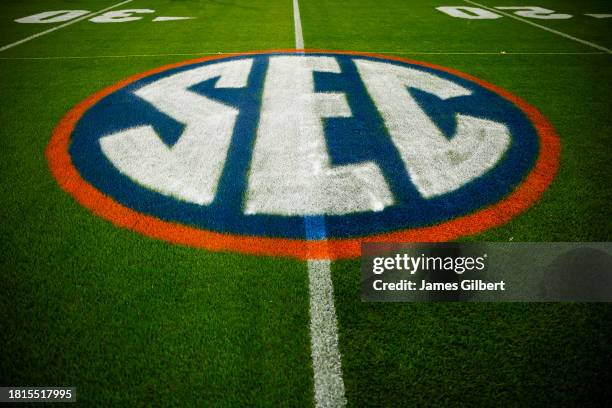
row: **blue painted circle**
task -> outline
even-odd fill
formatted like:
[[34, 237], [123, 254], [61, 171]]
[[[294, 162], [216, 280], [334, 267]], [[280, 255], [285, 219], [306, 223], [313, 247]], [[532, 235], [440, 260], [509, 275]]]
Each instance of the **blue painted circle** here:
[[[330, 118], [324, 120], [326, 142], [332, 165], [342, 165], [372, 161], [380, 167], [395, 198], [395, 204], [379, 212], [369, 212], [338, 216], [307, 217], [266, 215], [245, 215], [242, 210], [249, 168], [259, 116], [263, 85], [270, 56], [284, 54], [278, 53], [242, 55], [195, 63], [154, 74], [129, 84], [105, 97], [87, 111], [73, 130], [69, 152], [74, 165], [84, 179], [109, 197], [129, 208], [161, 219], [211, 231], [241, 235], [302, 239], [341, 238], [358, 237], [438, 224], [476, 211], [499, 201], [509, 194], [527, 175], [536, 161], [539, 147], [537, 132], [523, 111], [509, 101], [476, 83], [443, 71], [410, 63], [367, 56], [325, 53], [337, 59], [342, 73], [314, 73], [315, 92], [345, 92], [352, 114], [350, 118]], [[99, 143], [101, 137], [136, 126], [151, 125], [166, 144], [171, 145], [177, 141], [184, 128], [182, 124], [160, 112], [147, 102], [134, 95], [134, 91], [161, 78], [204, 65], [245, 58], [254, 59], [246, 89], [215, 89], [215, 78], [197, 85], [190, 90], [235, 107], [240, 111], [215, 199], [208, 207], [181, 201], [138, 185], [118, 171], [102, 152]], [[511, 132], [511, 145], [494, 168], [458, 189], [447, 194], [429, 199], [422, 198], [415, 188], [373, 102], [367, 92], [354, 64], [354, 58], [375, 60], [423, 71], [454, 82], [471, 91], [472, 95], [443, 99], [411, 87], [408, 91], [447, 137], [452, 138], [456, 125], [455, 114], [464, 114], [504, 123]]]

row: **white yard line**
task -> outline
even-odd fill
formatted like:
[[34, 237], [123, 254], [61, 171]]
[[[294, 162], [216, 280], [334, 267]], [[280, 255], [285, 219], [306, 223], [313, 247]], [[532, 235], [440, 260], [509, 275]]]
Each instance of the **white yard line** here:
[[112, 9], [131, 2], [134, 0], [126, 0], [122, 2], [103, 9], [96, 12], [91, 13], [75, 19], [61, 25], [52, 27], [52, 28], [25, 38], [10, 44], [0, 47], [0, 52], [1, 52], [34, 39], [45, 35], [78, 22], [95, 16], [99, 14]]
[[559, 31], [542, 25], [521, 17], [515, 15], [510, 13], [505, 12], [495, 8], [489, 7], [479, 3], [469, 0], [462, 0], [465, 2], [482, 8], [514, 19], [530, 25], [552, 33], [599, 50], [603, 51], [607, 53], [612, 54], [612, 50], [594, 43], [581, 39]]
[[315, 407], [342, 407], [346, 405], [345, 393], [341, 365], [341, 358], [338, 345], [337, 323], [334, 302], [330, 260], [308, 260], [308, 266], [310, 301], [310, 326], [312, 357], [314, 375]]
[[303, 38], [301, 21], [299, 7], [298, 0], [293, 0], [294, 27], [295, 35], [295, 49], [304, 49], [304, 42]]
[[[309, 300], [311, 351], [314, 379], [315, 408], [340, 408], [346, 405], [345, 391], [341, 365], [341, 357], [338, 342], [337, 320], [334, 302], [333, 284], [331, 276], [331, 260], [311, 260], [307, 261], [309, 285]], [[312, 222], [305, 218], [306, 235], [307, 239], [319, 239], [326, 236], [324, 217], [318, 217]], [[304, 50], [304, 44], [298, 0], [293, 0], [293, 5], [295, 40], [295, 49]]]

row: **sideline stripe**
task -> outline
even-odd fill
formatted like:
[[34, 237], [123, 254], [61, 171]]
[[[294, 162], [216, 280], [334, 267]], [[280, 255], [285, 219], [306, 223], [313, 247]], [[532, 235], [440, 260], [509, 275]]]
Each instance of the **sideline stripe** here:
[[314, 375], [315, 407], [344, 407], [346, 403], [345, 393], [341, 365], [341, 358], [338, 346], [337, 322], [336, 318], [333, 293], [333, 285], [331, 277], [331, 260], [308, 260], [309, 287], [310, 297], [310, 326], [312, 357]]
[[92, 13], [86, 15], [75, 19], [61, 25], [53, 27], [47, 30], [33, 35], [23, 39], [7, 45], [0, 47], [0, 52], [4, 51], [11, 48], [29, 41], [42, 36], [73, 24], [83, 20], [87, 19], [104, 12], [128, 3], [132, 2], [134, 0], [126, 0], [122, 2]]
[[299, 50], [304, 49], [304, 43], [302, 31], [301, 21], [299, 7], [298, 0], [293, 0], [294, 23], [295, 37], [295, 48]]
[[465, 2], [488, 10], [514, 19], [544, 30], [568, 39], [575, 41], [593, 48], [598, 49], [612, 55], [612, 50], [607, 48], [585, 40], [583, 40], [565, 33], [561, 32], [520, 17], [513, 14], [502, 11], [498, 9], [489, 7], [473, 1], [469, 0], [462, 0]]

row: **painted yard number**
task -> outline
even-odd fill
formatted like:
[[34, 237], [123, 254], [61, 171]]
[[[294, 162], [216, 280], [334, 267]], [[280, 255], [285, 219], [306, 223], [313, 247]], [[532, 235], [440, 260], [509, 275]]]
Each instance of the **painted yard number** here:
[[[567, 14], [557, 13], [553, 10], [535, 6], [500, 6], [495, 8], [499, 10], [507, 10], [512, 11], [515, 15], [528, 18], [535, 19], [549, 20], [556, 19], [569, 19], [574, 16]], [[504, 16], [489, 10], [477, 7], [461, 6], [441, 6], [436, 9], [452, 17], [466, 19], [497, 19]], [[604, 15], [594, 15], [586, 14], [592, 17], [599, 18]]]
[[[46, 24], [66, 22], [86, 15], [91, 12], [87, 10], [58, 10], [54, 11], [47, 11], [14, 20], [18, 23], [39, 24]], [[91, 18], [89, 21], [96, 23], [120, 23], [133, 21], [142, 19], [141, 14], [146, 14], [155, 13], [155, 10], [149, 9], [127, 9], [125, 10], [113, 10]], [[152, 21], [165, 21], [191, 19], [191, 17], [157, 17]]]

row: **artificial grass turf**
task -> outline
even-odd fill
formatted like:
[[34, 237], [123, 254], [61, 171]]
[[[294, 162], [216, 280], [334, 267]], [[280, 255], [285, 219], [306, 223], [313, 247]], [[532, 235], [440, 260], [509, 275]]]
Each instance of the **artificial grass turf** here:
[[[2, 358], [3, 384], [71, 384], [77, 387], [80, 401], [90, 405], [173, 405], [180, 406], [307, 405], [311, 402], [311, 377], [308, 330], [308, 297], [304, 265], [296, 262], [217, 254], [202, 254], [197, 251], [154, 242], [144, 244], [137, 238], [115, 236], [113, 230], [103, 240], [100, 229], [95, 229], [96, 240], [92, 240], [83, 232], [71, 239], [45, 240], [50, 254], [38, 250], [41, 264], [17, 266], [12, 259], [10, 271], [4, 277], [11, 283], [3, 288], [4, 310], [10, 310], [14, 317], [4, 318], [2, 340], [5, 352]], [[58, 252], [71, 240], [81, 241], [70, 254]], [[45, 261], [59, 255], [64, 258], [48, 266]], [[30, 272], [33, 267], [45, 272], [42, 276]]]
[[[172, 56], [139, 58], [36, 61], [0, 60], [2, 102], [0, 112], [2, 245], [0, 299], [1, 385], [75, 385], [81, 401], [90, 405], [312, 405], [312, 370], [310, 362], [306, 265], [300, 262], [198, 251], [154, 241], [115, 227], [89, 213], [61, 191], [48, 171], [43, 153], [54, 126], [69, 108], [92, 93], [129, 75], [191, 57]], [[610, 353], [610, 308], [604, 305], [361, 305], [357, 261], [342, 261], [333, 266], [344, 373], [349, 403], [354, 406], [420, 403], [491, 405], [553, 403], [563, 406], [586, 398], [609, 380], [605, 365]], [[609, 55], [494, 55], [402, 55], [459, 69], [509, 90], [539, 108], [557, 128], [563, 145], [559, 175], [540, 202], [505, 226], [467, 239], [482, 240], [610, 240], [611, 222], [608, 216], [612, 182], [609, 172], [609, 83], [603, 81], [610, 69]], [[214, 52], [293, 47], [292, 2], [211, 2], [135, 0], [127, 8], [154, 8], [158, 15], [194, 15], [198, 20], [151, 24], [149, 14], [140, 21], [118, 24], [95, 24], [84, 21], [3, 53], [0, 57], [46, 57]], [[438, 3], [377, 2], [360, 0], [347, 7], [345, 2], [300, 2], [306, 47], [401, 52], [514, 52], [583, 52], [591, 49], [509, 19], [472, 22], [454, 19], [433, 9]], [[50, 9], [93, 8], [90, 3], [53, 1], [32, 12], [30, 2], [16, 18]], [[575, 21], [553, 23], [559, 28], [591, 31], [595, 42], [602, 29], [593, 22], [587, 30]], [[3, 24], [7, 42], [25, 29], [8, 19]]]

